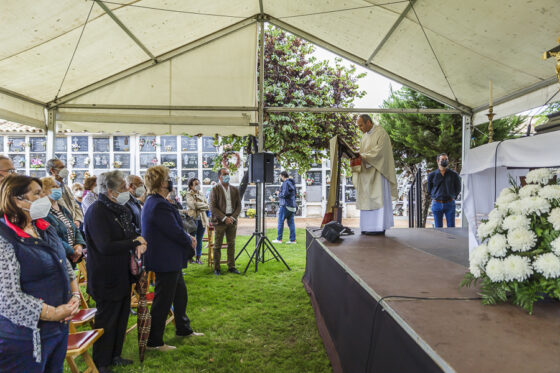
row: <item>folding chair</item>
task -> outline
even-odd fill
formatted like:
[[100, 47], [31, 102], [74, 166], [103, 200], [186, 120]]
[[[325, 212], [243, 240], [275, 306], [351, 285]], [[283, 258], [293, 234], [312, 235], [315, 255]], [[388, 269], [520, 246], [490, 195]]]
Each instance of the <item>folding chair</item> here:
[[80, 290], [80, 298], [81, 308], [79, 312], [71, 319], [69, 326], [69, 330], [71, 334], [77, 332], [77, 328], [85, 324], [90, 324], [91, 328], [95, 327], [94, 326], [94, 319], [97, 309], [95, 308], [89, 308], [87, 303]]
[[69, 334], [68, 339], [68, 344], [66, 356], [66, 361], [68, 364], [72, 373], [79, 373], [79, 370], [76, 364], [75, 359], [76, 357], [81, 356], [86, 364], [87, 368], [83, 373], [98, 373], [98, 370], [93, 361], [88, 351], [91, 346], [103, 335], [104, 331], [103, 329], [95, 329], [91, 330]]

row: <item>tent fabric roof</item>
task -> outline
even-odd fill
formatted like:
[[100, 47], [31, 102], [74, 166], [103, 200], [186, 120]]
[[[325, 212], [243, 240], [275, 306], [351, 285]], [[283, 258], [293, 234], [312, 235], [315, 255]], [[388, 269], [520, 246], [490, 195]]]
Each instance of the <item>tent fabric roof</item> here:
[[[270, 22], [449, 105], [475, 114], [475, 125], [488, 104], [488, 81], [493, 80], [495, 103], [495, 112], [500, 116], [542, 105], [557, 86], [553, 60], [543, 61], [540, 55], [553, 46], [560, 33], [560, 3], [556, 0], [521, 0], [514, 3], [506, 1], [393, 0], [235, 0], [113, 0], [109, 1], [43, 0], [20, 0], [0, 2], [0, 117], [39, 127], [44, 121], [44, 107], [55, 104], [99, 104], [256, 107], [257, 18], [260, 13]], [[239, 124], [231, 127], [244, 133], [255, 132], [249, 123], [255, 121], [255, 111], [243, 112], [203, 112], [196, 115], [223, 118]], [[160, 115], [185, 117], [184, 129], [196, 125], [206, 131], [214, 131], [209, 122], [197, 123], [193, 113], [152, 112], [154, 121]], [[129, 123], [121, 117], [116, 123], [126, 131], [132, 130]], [[145, 111], [123, 110], [122, 115], [144, 115]], [[63, 126], [72, 127], [77, 121], [61, 121]], [[517, 98], [515, 109], [507, 103]]]

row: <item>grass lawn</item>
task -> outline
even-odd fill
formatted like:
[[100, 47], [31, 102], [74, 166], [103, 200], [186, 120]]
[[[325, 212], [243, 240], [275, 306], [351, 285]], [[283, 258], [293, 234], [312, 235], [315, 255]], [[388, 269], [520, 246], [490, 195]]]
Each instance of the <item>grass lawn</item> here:
[[[189, 297], [187, 312], [194, 330], [205, 333], [204, 337], [176, 338], [173, 324], [167, 326], [164, 341], [168, 344], [176, 346], [177, 350], [170, 352], [146, 351], [143, 372], [330, 372], [331, 367], [316, 327], [314, 315], [309, 298], [301, 282], [305, 266], [305, 229], [297, 229], [297, 245], [277, 244], [277, 248], [292, 270], [288, 271], [281, 262], [271, 261], [263, 264], [255, 274], [253, 264], [244, 276], [226, 273], [226, 264], [222, 265], [223, 276], [215, 277], [210, 266], [205, 265], [191, 265], [184, 271]], [[132, 359], [136, 362], [130, 367], [115, 369], [116, 372], [140, 372], [137, 348], [137, 333], [133, 330], [126, 339], [122, 357]], [[237, 267], [241, 272], [250, 258], [243, 253], [237, 262]], [[239, 236], [235, 245], [238, 251], [250, 236]], [[275, 236], [276, 230], [268, 230], [268, 237], [272, 240]], [[134, 323], [136, 318], [131, 315], [129, 323]], [[221, 257], [225, 260], [225, 249]], [[255, 246], [252, 242], [250, 253]], [[75, 360], [81, 363], [81, 357]], [[284, 232], [286, 239], [289, 232]], [[65, 372], [70, 370], [65, 365]]]

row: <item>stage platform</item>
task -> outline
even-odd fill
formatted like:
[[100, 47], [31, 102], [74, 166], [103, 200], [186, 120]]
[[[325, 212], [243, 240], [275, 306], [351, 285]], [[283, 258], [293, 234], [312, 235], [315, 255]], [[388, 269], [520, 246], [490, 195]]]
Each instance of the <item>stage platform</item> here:
[[[384, 236], [345, 236], [341, 242], [332, 244], [315, 237], [319, 232], [307, 229], [307, 263], [303, 282], [310, 295], [316, 315], [317, 324], [335, 372], [560, 372], [560, 302], [536, 304], [533, 317], [514, 305], [483, 306], [479, 300], [464, 299], [479, 297], [475, 289], [457, 288], [465, 273], [468, 260], [468, 241], [464, 229], [392, 229]], [[407, 296], [429, 298], [450, 298], [445, 300], [425, 300], [390, 298], [392, 296]]]

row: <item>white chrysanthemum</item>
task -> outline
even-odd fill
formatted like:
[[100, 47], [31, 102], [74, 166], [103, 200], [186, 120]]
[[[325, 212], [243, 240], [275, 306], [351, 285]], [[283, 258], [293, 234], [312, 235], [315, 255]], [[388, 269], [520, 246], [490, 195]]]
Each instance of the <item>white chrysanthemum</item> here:
[[551, 246], [552, 250], [556, 255], [560, 255], [560, 237], [557, 238], [551, 242]]
[[539, 192], [539, 196], [548, 200], [553, 200], [560, 199], [560, 185], [547, 185], [542, 188]]
[[486, 274], [490, 279], [491, 281], [495, 282], [499, 282], [504, 280], [504, 274], [503, 259], [491, 258], [486, 265], [485, 270]]
[[488, 252], [491, 256], [496, 257], [504, 257], [506, 254], [508, 246], [508, 243], [505, 235], [501, 234], [495, 234], [489, 239], [487, 244]]
[[478, 238], [482, 241], [484, 240], [493, 234], [496, 229], [500, 226], [501, 221], [496, 219], [492, 220], [490, 220], [484, 223], [479, 224], [477, 234], [478, 234]]
[[505, 230], [511, 230], [519, 228], [529, 229], [530, 225], [530, 219], [523, 215], [510, 215], [505, 218], [502, 224], [502, 228]]
[[504, 205], [518, 199], [518, 195], [511, 188], [507, 188], [502, 190], [498, 198], [497, 197], [496, 204], [499, 206]]
[[504, 211], [497, 208], [494, 208], [488, 215], [489, 220], [502, 220], [505, 213]]
[[480, 265], [474, 263], [470, 263], [469, 268], [469, 272], [476, 278], [480, 278], [482, 274], [482, 271]]
[[555, 208], [551, 210], [549, 215], [548, 220], [553, 226], [555, 230], [560, 230], [560, 208]]
[[512, 214], [517, 214], [515, 215], [523, 214], [523, 207], [522, 200], [515, 200], [506, 204], [502, 207], [501, 208], [503, 211], [508, 212]]
[[512, 250], [518, 252], [523, 252], [531, 250], [535, 246], [537, 238], [535, 234], [531, 230], [520, 228], [510, 230], [507, 235], [507, 240]]
[[534, 270], [539, 273], [540, 273], [546, 278], [558, 278], [560, 275], [560, 259], [555, 254], [551, 253], [545, 253], [547, 254], [539, 255], [533, 263]]
[[486, 244], [482, 244], [473, 249], [473, 250], [469, 255], [469, 261], [471, 265], [481, 266], [485, 265], [489, 258], [487, 245]]
[[551, 206], [549, 202], [545, 199], [537, 196], [531, 197], [523, 198], [520, 203], [521, 205], [521, 209], [522, 213], [528, 215], [533, 213], [539, 216], [546, 213], [550, 210]]
[[528, 184], [547, 184], [553, 176], [551, 170], [547, 168], [539, 168], [541, 169], [536, 169], [528, 172], [525, 179]]
[[531, 184], [527, 184], [519, 190], [519, 196], [522, 198], [528, 197], [535, 196], [537, 195], [541, 187], [539, 185]]
[[504, 278], [507, 281], [514, 281], [512, 280], [522, 281], [526, 280], [533, 272], [532, 267], [528, 258], [515, 255], [511, 255], [503, 260], [503, 264]]

